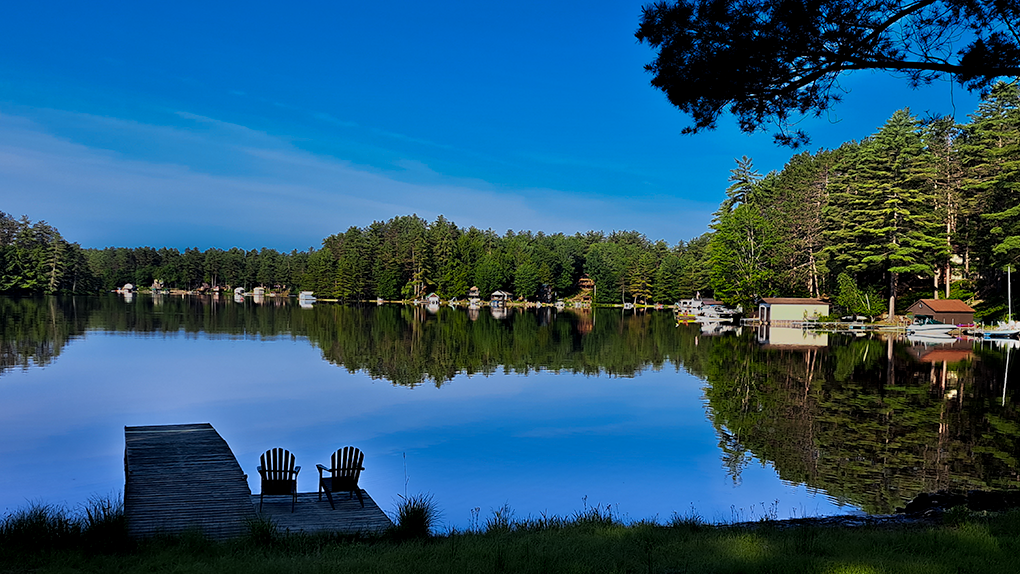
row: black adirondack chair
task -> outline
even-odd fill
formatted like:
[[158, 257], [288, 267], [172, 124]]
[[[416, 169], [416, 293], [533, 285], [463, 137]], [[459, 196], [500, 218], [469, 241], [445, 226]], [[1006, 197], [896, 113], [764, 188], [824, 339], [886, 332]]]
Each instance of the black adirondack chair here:
[[331, 463], [329, 468], [320, 464], [316, 465], [319, 472], [319, 500], [321, 501], [322, 493], [325, 492], [332, 508], [336, 510], [332, 495], [333, 492], [349, 492], [352, 496], [356, 495], [363, 508], [364, 502], [358, 483], [363, 463], [364, 455], [358, 448], [351, 446], [346, 446], [331, 455]]
[[260, 511], [261, 513], [264, 495], [292, 495], [292, 513], [294, 512], [297, 496], [297, 477], [301, 467], [295, 465], [295, 456], [286, 450], [281, 448], [272, 448], [260, 456], [261, 465], [256, 468], [261, 478]]

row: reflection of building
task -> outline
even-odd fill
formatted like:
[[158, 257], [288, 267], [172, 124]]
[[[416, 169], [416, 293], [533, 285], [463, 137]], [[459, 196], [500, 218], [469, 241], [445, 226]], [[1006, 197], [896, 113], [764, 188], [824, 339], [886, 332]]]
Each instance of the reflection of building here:
[[951, 342], [940, 344], [914, 344], [906, 348], [907, 352], [919, 362], [926, 363], [936, 363], [941, 362], [950, 363], [955, 363], [967, 360], [973, 357], [973, 343], [969, 341], [959, 340], [952, 340]]
[[948, 325], [965, 325], [973, 323], [974, 315], [974, 309], [962, 301], [955, 299], [921, 299], [908, 308], [907, 313], [913, 314], [916, 319], [929, 318]]
[[585, 309], [583, 310], [574, 310], [573, 313], [577, 318], [577, 332], [583, 335], [590, 333], [593, 329], [594, 325], [594, 312], [589, 309]]
[[764, 346], [790, 348], [803, 348], [824, 347], [828, 345], [828, 334], [814, 332], [792, 327], [781, 327], [762, 325], [758, 331], [758, 342]]
[[778, 322], [795, 322], [815, 319], [829, 314], [829, 304], [818, 299], [808, 298], [762, 298], [759, 303], [759, 319], [761, 323], [766, 324]]

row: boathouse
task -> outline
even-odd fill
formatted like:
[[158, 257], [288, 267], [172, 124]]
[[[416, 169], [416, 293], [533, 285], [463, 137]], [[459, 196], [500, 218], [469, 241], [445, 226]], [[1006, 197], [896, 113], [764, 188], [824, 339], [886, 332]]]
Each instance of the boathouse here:
[[491, 294], [491, 302], [496, 305], [502, 305], [512, 300], [512, 293], [500, 290], [497, 290]]
[[441, 301], [440, 296], [433, 292], [428, 294], [426, 298], [426, 302], [430, 305], [439, 305]]
[[816, 320], [821, 317], [829, 314], [829, 304], [819, 299], [809, 298], [764, 298], [759, 301], [758, 317], [762, 324], [770, 324], [776, 322], [795, 322], [811, 320]]
[[963, 325], [974, 324], [974, 309], [959, 299], [921, 299], [908, 308], [907, 314], [911, 314], [917, 319], [932, 319], [942, 323], [956, 325]]

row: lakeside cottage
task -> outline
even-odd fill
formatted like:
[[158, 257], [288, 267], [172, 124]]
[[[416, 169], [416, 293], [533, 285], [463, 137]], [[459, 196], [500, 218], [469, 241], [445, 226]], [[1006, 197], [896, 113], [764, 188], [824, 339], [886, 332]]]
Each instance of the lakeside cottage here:
[[908, 308], [907, 314], [911, 314], [917, 319], [931, 319], [940, 323], [956, 325], [968, 325], [974, 323], [974, 309], [959, 299], [921, 299]]
[[497, 290], [491, 294], [490, 298], [493, 305], [502, 305], [512, 300], [512, 294], [501, 290]]
[[809, 298], [764, 298], [759, 301], [758, 317], [761, 323], [766, 324], [782, 321], [798, 321], [813, 320], [829, 314], [829, 304], [819, 299]]

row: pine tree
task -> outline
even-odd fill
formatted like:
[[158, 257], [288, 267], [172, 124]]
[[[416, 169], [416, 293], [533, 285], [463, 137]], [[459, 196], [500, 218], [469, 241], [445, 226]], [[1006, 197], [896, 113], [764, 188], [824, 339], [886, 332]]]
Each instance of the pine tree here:
[[711, 260], [711, 286], [716, 298], [730, 305], [750, 305], [759, 297], [774, 295], [776, 290], [776, 267], [774, 257], [778, 250], [779, 237], [773, 224], [765, 217], [757, 205], [745, 204], [739, 206], [714, 225], [709, 247]]
[[976, 255], [984, 266], [997, 268], [1011, 263], [1015, 268], [1020, 259], [1020, 88], [1015, 84], [998, 83], [981, 103], [970, 124], [964, 127], [960, 150], [966, 174], [962, 187], [973, 197], [972, 213], [981, 215], [972, 219], [974, 227], [978, 229], [975, 245]]
[[878, 132], [853, 151], [853, 174], [840, 180], [838, 198], [843, 204], [839, 215], [842, 225], [829, 234], [837, 240], [828, 248], [834, 260], [849, 272], [881, 271], [888, 277], [889, 315], [894, 316], [900, 273], [932, 276], [934, 261], [945, 256], [945, 244], [940, 240], [933, 212], [933, 193], [929, 182], [925, 179], [923, 165], [926, 160], [917, 121], [906, 109], [895, 112]]
[[761, 174], [754, 169], [752, 160], [746, 156], [742, 156], [740, 160], [736, 160], [737, 166], [730, 173], [728, 180], [731, 184], [725, 191], [728, 198], [723, 201], [715, 215], [716, 220], [730, 213], [738, 206], [749, 202], [755, 186], [762, 178]]
[[924, 173], [933, 189], [935, 215], [946, 247], [943, 258], [934, 275], [934, 291], [937, 299], [939, 292], [939, 278], [942, 276], [945, 296], [949, 298], [952, 276], [951, 257], [966, 250], [966, 238], [962, 245], [958, 233], [962, 209], [961, 188], [963, 173], [959, 155], [956, 149], [956, 142], [960, 131], [951, 117], [933, 119], [925, 124], [922, 135], [929, 161], [925, 163]]

